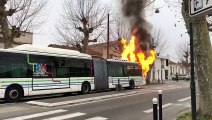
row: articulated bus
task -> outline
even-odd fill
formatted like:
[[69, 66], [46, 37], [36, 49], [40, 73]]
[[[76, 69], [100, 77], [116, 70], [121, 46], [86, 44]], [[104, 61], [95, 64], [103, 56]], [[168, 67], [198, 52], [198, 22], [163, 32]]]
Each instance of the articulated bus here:
[[8, 49], [0, 49], [0, 98], [4, 98], [8, 102], [16, 102], [20, 101], [23, 97], [28, 96], [50, 94], [62, 93], [75, 92], [80, 92], [86, 94], [93, 90], [97, 91], [115, 88], [118, 83], [124, 87], [132, 89], [136, 86], [145, 84], [145, 80], [142, 80], [141, 71], [137, 63], [133, 62], [124, 61], [98, 58], [72, 50], [59, 49], [57, 48], [42, 47], [30, 45], [22, 45], [17, 47]]

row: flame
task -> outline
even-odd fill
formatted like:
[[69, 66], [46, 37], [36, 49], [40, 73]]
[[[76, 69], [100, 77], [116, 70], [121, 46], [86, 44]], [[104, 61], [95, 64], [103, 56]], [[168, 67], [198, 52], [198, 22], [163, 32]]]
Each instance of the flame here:
[[140, 48], [139, 48], [137, 44], [138, 42], [136, 38], [137, 37], [133, 35], [130, 40], [128, 44], [127, 41], [128, 40], [122, 39], [121, 42], [123, 46], [122, 59], [127, 60], [133, 62], [138, 62], [138, 63], [141, 68], [141, 72], [144, 78], [145, 79], [149, 70], [150, 70], [150, 67], [154, 62], [156, 58], [155, 55], [155, 51], [153, 50], [146, 51], [146, 52], [144, 51]]

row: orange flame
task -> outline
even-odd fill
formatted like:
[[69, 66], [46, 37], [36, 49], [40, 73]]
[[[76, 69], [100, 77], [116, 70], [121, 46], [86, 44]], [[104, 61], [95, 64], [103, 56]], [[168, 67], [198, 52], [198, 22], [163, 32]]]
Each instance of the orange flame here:
[[156, 57], [155, 56], [155, 51], [153, 50], [147, 51], [145, 55], [145, 53], [142, 49], [137, 47], [138, 45], [137, 46], [138, 40], [137, 42], [136, 36], [133, 35], [130, 40], [128, 44], [127, 41], [128, 40], [122, 39], [121, 42], [123, 46], [122, 59], [127, 60], [133, 62], [138, 62], [139, 66], [140, 66], [142, 71], [141, 71], [144, 78], [145, 79], [149, 70], [150, 70], [150, 64], [151, 66], [154, 62]]

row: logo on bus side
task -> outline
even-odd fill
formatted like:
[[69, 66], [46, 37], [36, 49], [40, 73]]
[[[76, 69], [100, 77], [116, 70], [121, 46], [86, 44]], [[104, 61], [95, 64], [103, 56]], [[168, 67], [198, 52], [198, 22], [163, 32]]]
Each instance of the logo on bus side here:
[[34, 71], [34, 76], [38, 75], [45, 76], [49, 76], [45, 73], [47, 73], [47, 69], [46, 64], [37, 64], [39, 63], [35, 64]]

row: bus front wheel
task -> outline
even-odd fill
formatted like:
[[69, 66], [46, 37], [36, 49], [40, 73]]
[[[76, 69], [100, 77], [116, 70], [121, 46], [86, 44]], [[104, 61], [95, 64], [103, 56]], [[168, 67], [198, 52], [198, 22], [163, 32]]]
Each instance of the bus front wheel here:
[[87, 82], [86, 82], [82, 84], [81, 91], [82, 94], [86, 94], [90, 93], [91, 87], [89, 83]]
[[5, 94], [5, 98], [6, 102], [13, 103], [15, 102], [19, 102], [23, 96], [23, 90], [21, 89], [22, 88], [16, 85], [12, 85], [14, 86], [9, 86], [6, 90]]

